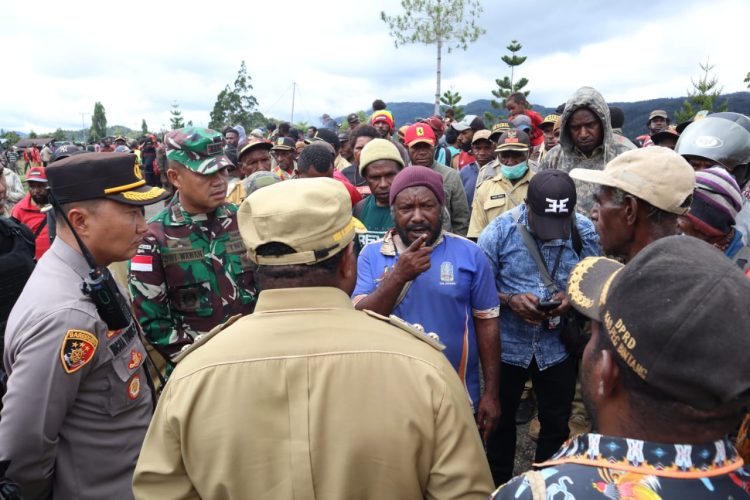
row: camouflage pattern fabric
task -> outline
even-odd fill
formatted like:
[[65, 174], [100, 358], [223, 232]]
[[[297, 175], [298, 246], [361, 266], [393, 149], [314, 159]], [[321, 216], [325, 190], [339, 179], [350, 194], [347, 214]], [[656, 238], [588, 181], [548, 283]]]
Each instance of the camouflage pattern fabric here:
[[237, 226], [237, 207], [231, 204], [221, 205], [210, 217], [205, 214], [190, 215], [182, 209], [176, 194], [169, 204], [149, 222], [149, 230], [135, 257], [130, 262], [129, 286], [136, 315], [149, 341], [169, 360], [184, 346], [192, 343], [196, 335], [205, 333], [235, 314], [248, 314], [253, 311], [256, 295], [251, 266]]
[[[620, 154], [628, 150], [626, 146], [615, 139], [610, 122], [609, 108], [601, 94], [591, 87], [582, 87], [568, 100], [560, 120], [561, 131], [559, 144], [546, 153], [540, 165], [540, 169], [556, 169], [568, 172], [574, 168], [581, 168], [603, 170], [607, 163]], [[594, 112], [601, 122], [603, 127], [603, 142], [588, 157], [576, 148], [570, 135], [568, 123], [573, 113], [580, 108], [587, 108]], [[593, 195], [599, 187], [595, 184], [574, 180], [577, 193], [577, 210], [588, 217], [593, 206]]]
[[165, 144], [168, 158], [178, 162], [197, 173], [204, 175], [209, 175], [233, 165], [231, 161], [224, 153], [224, 142], [222, 136], [219, 132], [210, 129], [194, 127], [188, 127], [169, 132], [165, 137]]

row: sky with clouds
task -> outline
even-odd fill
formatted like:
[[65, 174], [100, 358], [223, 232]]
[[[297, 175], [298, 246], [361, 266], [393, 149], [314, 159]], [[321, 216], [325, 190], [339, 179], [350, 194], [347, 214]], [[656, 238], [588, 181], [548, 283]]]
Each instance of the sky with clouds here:
[[[111, 5], [93, 1], [71, 0], [64, 3], [42, 0], [33, 3], [33, 9], [22, 2], [3, 2], [0, 41], [7, 54], [0, 96], [0, 129], [40, 132], [88, 127], [95, 100], [104, 103], [109, 124], [138, 129], [144, 118], [152, 131], [169, 127], [170, 105], [178, 103], [185, 119], [205, 126], [218, 93], [234, 80], [242, 60], [246, 62], [261, 113], [280, 119], [290, 119], [292, 83], [296, 81], [295, 120], [315, 124], [322, 113], [338, 116], [368, 108], [375, 97], [390, 102], [412, 101], [431, 102], [435, 91], [435, 47], [411, 44], [396, 49], [380, 16], [381, 9], [392, 15], [401, 11], [400, 0], [338, 0], [263, 2], [258, 0], [217, 2], [133, 0]], [[690, 79], [699, 76], [699, 63], [709, 59], [725, 92], [747, 90], [743, 80], [750, 69], [746, 24], [750, 16], [750, 0], [585, 1], [581, 0], [506, 2], [484, 0], [480, 24], [488, 32], [466, 51], [454, 51], [443, 56], [443, 88], [461, 92], [464, 103], [491, 96], [495, 79], [510, 73], [500, 59], [512, 38], [524, 44], [520, 54], [529, 57], [517, 73], [529, 79], [530, 101], [554, 107], [582, 85], [594, 86], [611, 102], [683, 96], [690, 87]]]

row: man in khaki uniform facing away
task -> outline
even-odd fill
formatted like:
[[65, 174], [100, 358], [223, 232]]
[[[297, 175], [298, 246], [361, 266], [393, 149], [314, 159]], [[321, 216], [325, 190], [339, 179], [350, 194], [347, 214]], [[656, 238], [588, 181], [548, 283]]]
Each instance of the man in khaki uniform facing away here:
[[249, 196], [239, 208], [239, 228], [251, 259], [259, 265], [257, 277], [261, 292], [254, 313], [204, 336], [182, 354], [159, 403], [144, 444], [133, 481], [136, 498], [350, 499], [485, 498], [493, 485], [467, 395], [437, 339], [394, 317], [389, 318], [354, 309], [349, 297], [356, 282], [356, 258], [353, 252], [354, 226], [349, 195], [341, 183], [326, 177], [273, 184]]

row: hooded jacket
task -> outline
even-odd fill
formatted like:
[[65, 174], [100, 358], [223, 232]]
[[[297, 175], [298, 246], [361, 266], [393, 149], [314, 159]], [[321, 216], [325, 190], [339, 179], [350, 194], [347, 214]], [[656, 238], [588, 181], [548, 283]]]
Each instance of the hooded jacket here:
[[[606, 164], [620, 154], [628, 150], [625, 145], [616, 140], [613, 133], [610, 121], [609, 109], [602, 95], [592, 87], [581, 87], [569, 99], [561, 116], [561, 132], [559, 144], [548, 152], [544, 157], [540, 165], [540, 169], [555, 169], [567, 172], [574, 168], [581, 168], [603, 170]], [[570, 132], [568, 122], [575, 111], [582, 108], [588, 108], [598, 117], [602, 125], [603, 131], [602, 144], [596, 147], [588, 157], [578, 149], [573, 142]], [[593, 194], [597, 185], [576, 181], [577, 201], [576, 209], [588, 216], [593, 204]]]

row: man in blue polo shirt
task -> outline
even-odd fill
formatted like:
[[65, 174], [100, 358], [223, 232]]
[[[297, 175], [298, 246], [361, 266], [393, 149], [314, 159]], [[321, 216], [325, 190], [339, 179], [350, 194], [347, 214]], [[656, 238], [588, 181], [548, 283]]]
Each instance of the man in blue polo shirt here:
[[[357, 284], [352, 297], [357, 309], [367, 309], [385, 315], [393, 314], [411, 323], [417, 323], [429, 332], [435, 332], [446, 347], [445, 354], [457, 371], [467, 390], [483, 440], [487, 439], [497, 424], [500, 414], [498, 377], [500, 353], [500, 341], [498, 327], [499, 302], [489, 262], [479, 247], [468, 239], [441, 231], [444, 195], [441, 175], [422, 166], [410, 166], [398, 173], [392, 183], [389, 197], [395, 228], [387, 233], [383, 240], [368, 244], [359, 255]], [[479, 366], [481, 360], [485, 390], [480, 399]]]

